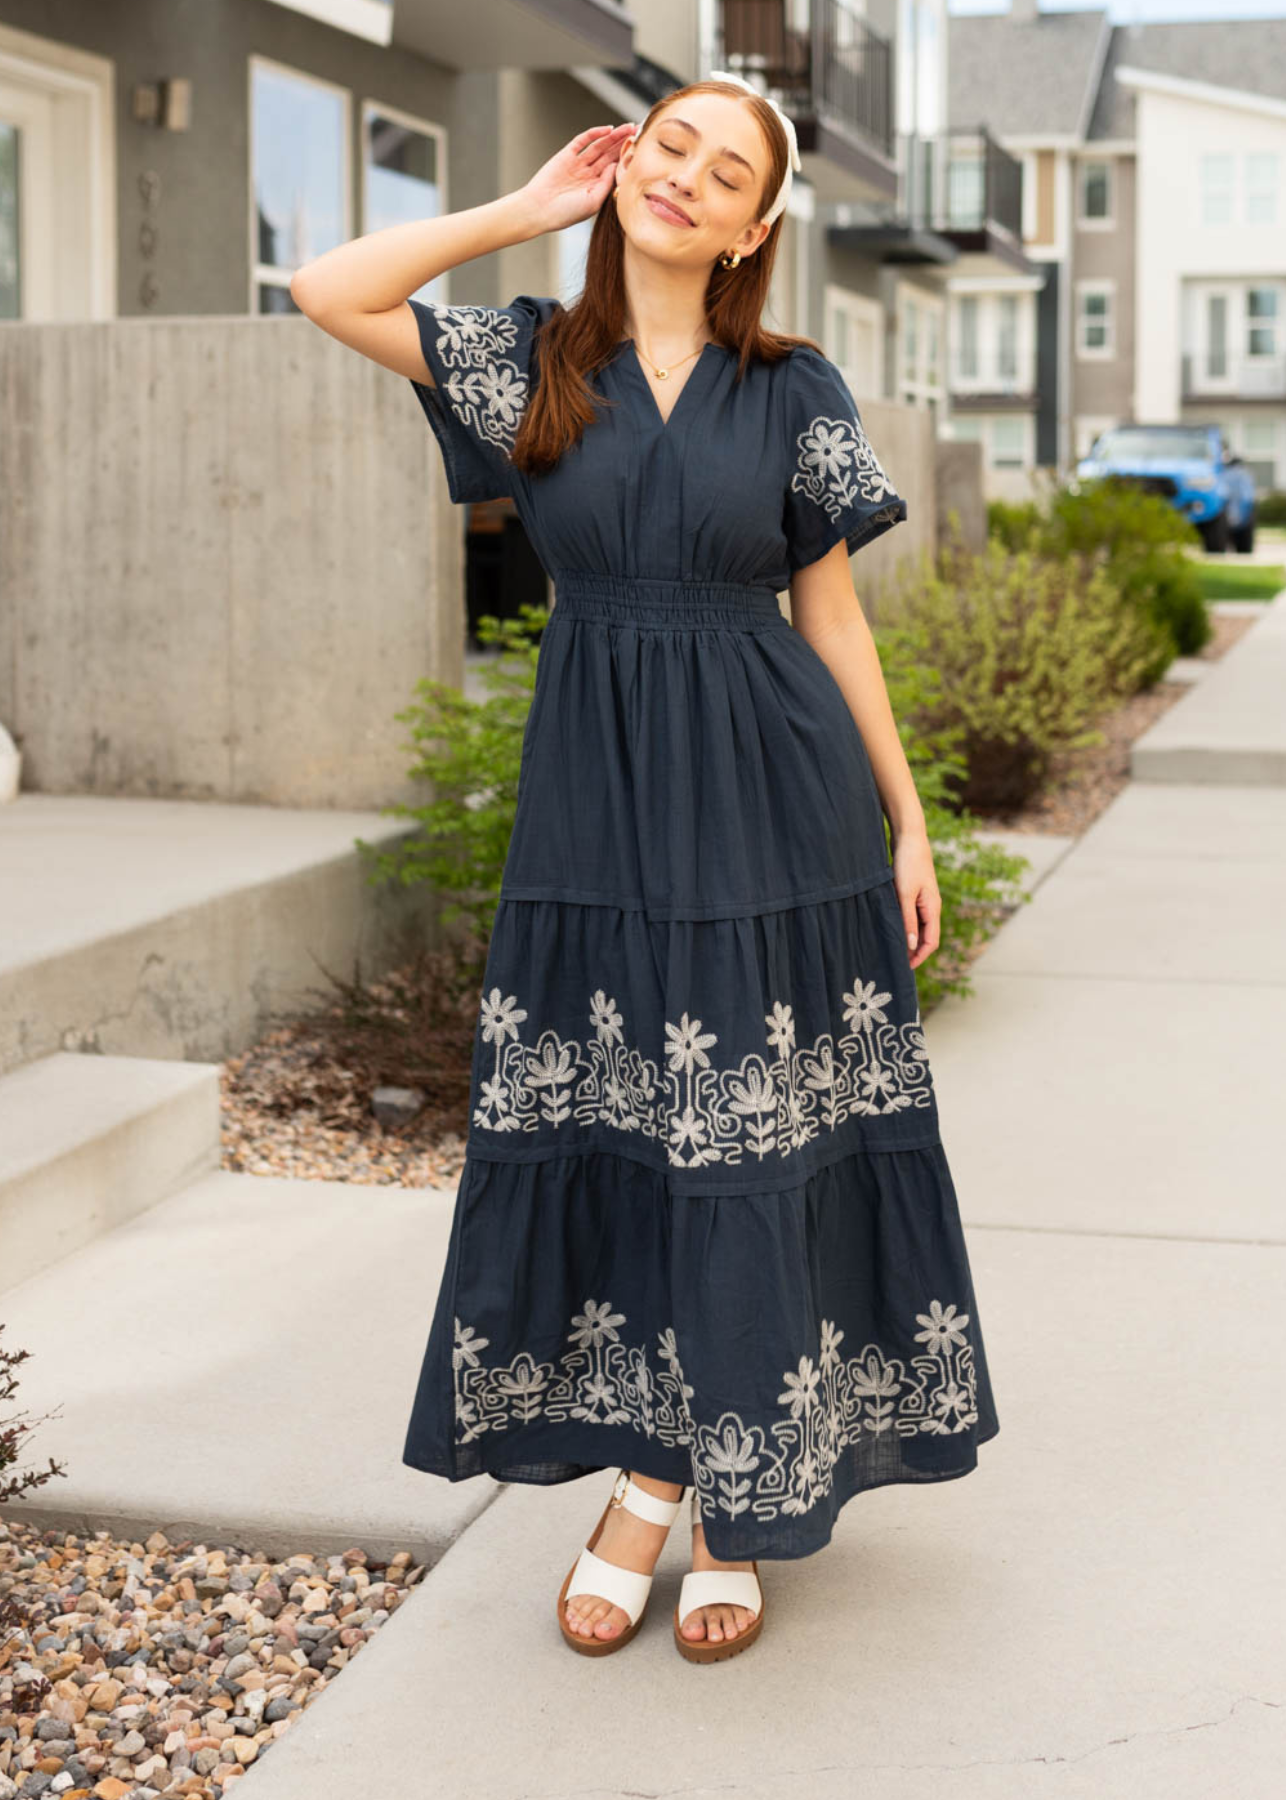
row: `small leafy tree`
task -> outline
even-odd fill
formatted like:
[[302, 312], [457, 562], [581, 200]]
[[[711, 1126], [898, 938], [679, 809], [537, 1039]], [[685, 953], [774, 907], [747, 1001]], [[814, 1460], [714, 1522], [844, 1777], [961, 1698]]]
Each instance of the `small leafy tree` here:
[[929, 718], [921, 714], [916, 728], [959, 726], [966, 773], [957, 783], [957, 803], [987, 812], [1022, 806], [1043, 785], [1053, 754], [1103, 740], [1093, 720], [1116, 696], [1133, 691], [1140, 671], [1155, 654], [1155, 627], [1121, 602], [1107, 569], [1074, 556], [1051, 561], [1033, 546], [1013, 553], [993, 539], [980, 556], [954, 546], [934, 561], [926, 555], [916, 573], [904, 574], [896, 596], [901, 618], [924, 634], [927, 659], [942, 675], [943, 687]]
[[993, 935], [1009, 906], [1030, 900], [1031, 895], [1014, 888], [1030, 865], [1029, 860], [977, 838], [977, 819], [952, 803], [950, 788], [963, 782], [968, 766], [960, 747], [965, 734], [959, 724], [934, 723], [945, 715], [942, 675], [932, 666], [927, 633], [903, 623], [877, 627], [873, 632], [902, 746], [923, 808], [942, 905], [939, 948], [914, 970], [921, 1009], [925, 1013], [948, 992], [964, 997], [974, 991], [967, 974], [972, 950]]
[[1038, 499], [1016, 505], [993, 501], [988, 510], [989, 533], [1011, 551], [1028, 550], [1039, 556], [1059, 560], [1074, 556], [1106, 568], [1123, 602], [1153, 626], [1154, 654], [1139, 665], [1138, 687], [1157, 681], [1176, 654], [1193, 655], [1209, 641], [1213, 631], [1199, 576], [1190, 552], [1201, 543], [1194, 526], [1162, 496], [1147, 493], [1120, 479], [1108, 478], [1081, 484], [1045, 487]]
[[490, 936], [515, 815], [524, 733], [533, 695], [540, 637], [549, 616], [544, 608], [524, 603], [517, 618], [503, 621], [489, 614], [479, 620], [479, 641], [500, 646], [500, 655], [482, 667], [481, 678], [491, 697], [478, 702], [449, 684], [425, 678], [416, 685], [417, 700], [394, 717], [411, 727], [412, 778], [429, 784], [432, 796], [421, 804], [394, 803], [381, 809], [384, 814], [416, 819], [421, 830], [389, 849], [358, 839], [357, 847], [369, 860], [372, 882], [429, 883], [448, 900], [441, 917], [468, 920], [479, 957]]

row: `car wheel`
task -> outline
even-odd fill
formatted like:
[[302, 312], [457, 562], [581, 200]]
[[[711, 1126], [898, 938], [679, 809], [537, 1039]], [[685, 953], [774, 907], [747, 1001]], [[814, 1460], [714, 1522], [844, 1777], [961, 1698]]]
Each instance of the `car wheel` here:
[[1227, 551], [1230, 539], [1230, 530], [1226, 510], [1200, 527], [1201, 533], [1207, 552], [1219, 554]]

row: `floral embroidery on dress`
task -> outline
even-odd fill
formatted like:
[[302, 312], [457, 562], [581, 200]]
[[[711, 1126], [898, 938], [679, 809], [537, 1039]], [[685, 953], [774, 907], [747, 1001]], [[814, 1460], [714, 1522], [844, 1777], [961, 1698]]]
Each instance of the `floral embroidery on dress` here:
[[438, 326], [438, 351], [445, 366], [452, 371], [442, 389], [458, 418], [485, 441], [511, 453], [527, 399], [529, 379], [518, 361], [504, 354], [516, 341], [519, 325], [509, 313], [481, 306], [441, 306], [433, 309]]
[[591, 998], [589, 1016], [595, 1035], [583, 1042], [544, 1028], [532, 1044], [521, 1041], [519, 1027], [529, 1014], [496, 986], [481, 1000], [481, 1039], [495, 1048], [491, 1072], [481, 1078], [473, 1125], [494, 1132], [535, 1132], [540, 1126], [599, 1125], [664, 1143], [670, 1165], [681, 1168], [789, 1155], [849, 1118], [888, 1115], [932, 1105], [932, 1081], [918, 1004], [912, 1020], [892, 1020], [884, 1009], [892, 996], [858, 975], [843, 996], [844, 1035], [821, 1034], [809, 1045], [797, 1046], [793, 1007], [778, 1000], [765, 1018], [767, 1044], [774, 1055], [749, 1054], [737, 1065], [718, 1069], [707, 1054], [719, 1039], [685, 1011], [677, 1024], [666, 1021], [666, 1073], [624, 1038], [622, 1015], [601, 987]]
[[688, 1403], [695, 1391], [684, 1379], [674, 1328], [659, 1331], [651, 1363], [645, 1345], [623, 1341], [619, 1329], [627, 1320], [608, 1303], [587, 1298], [556, 1366], [523, 1351], [505, 1366], [485, 1366], [480, 1354], [491, 1342], [456, 1319], [453, 1370], [457, 1443], [467, 1443], [487, 1432], [544, 1421], [626, 1425], [668, 1444], [693, 1448], [693, 1477], [707, 1512], [764, 1519], [805, 1513], [830, 1490], [842, 1452], [866, 1438], [892, 1433], [905, 1437], [958, 1434], [977, 1423], [977, 1387], [973, 1350], [964, 1333], [970, 1316], [935, 1299], [915, 1318], [921, 1329], [910, 1335], [924, 1350], [901, 1360], [870, 1341], [846, 1359], [839, 1351], [846, 1333], [831, 1320], [822, 1319], [816, 1356], [801, 1355], [797, 1368], [783, 1371], [778, 1416], [766, 1427], [726, 1410], [713, 1425], [695, 1426]]
[[[879, 462], [859, 420], [817, 416], [796, 439], [796, 462], [790, 490], [803, 493], [834, 518], [840, 518], [844, 510], [860, 502], [872, 503], [899, 499]], [[891, 524], [901, 518], [900, 505], [885, 508], [878, 519]]]

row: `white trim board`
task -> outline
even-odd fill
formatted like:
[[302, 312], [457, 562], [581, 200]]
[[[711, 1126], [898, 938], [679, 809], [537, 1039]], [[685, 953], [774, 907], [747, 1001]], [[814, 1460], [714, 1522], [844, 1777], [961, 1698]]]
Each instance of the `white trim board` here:
[[1124, 86], [1203, 103], [1242, 110], [1276, 118], [1286, 118], [1286, 99], [1257, 95], [1241, 90], [1186, 78], [1158, 74], [1123, 64], [1116, 72], [1116, 81]]

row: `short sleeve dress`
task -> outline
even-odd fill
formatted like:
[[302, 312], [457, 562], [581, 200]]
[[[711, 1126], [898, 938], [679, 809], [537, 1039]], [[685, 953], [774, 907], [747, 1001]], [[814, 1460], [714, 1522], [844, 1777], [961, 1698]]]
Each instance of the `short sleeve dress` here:
[[539, 329], [559, 303], [522, 294], [505, 307], [411, 305], [435, 387], [412, 383], [440, 447], [453, 500], [510, 495], [555, 589], [522, 745], [516, 809], [476, 1021], [467, 1145], [444, 1269], [411, 1411], [402, 1460], [435, 1475], [549, 1484], [620, 1466], [698, 1490], [709, 1551], [720, 1561], [803, 1557], [826, 1545], [845, 1501], [873, 1486], [963, 1477], [998, 1424], [958, 1207], [946, 1156], [878, 792], [861, 735], [838, 681], [778, 605], [792, 574], [843, 540], [853, 552], [907, 516], [836, 366], [807, 346], [739, 374], [735, 353], [707, 344], [664, 421], [630, 340], [594, 374], [597, 418], [551, 471], [531, 478], [508, 462], [525, 404], [539, 377]]

